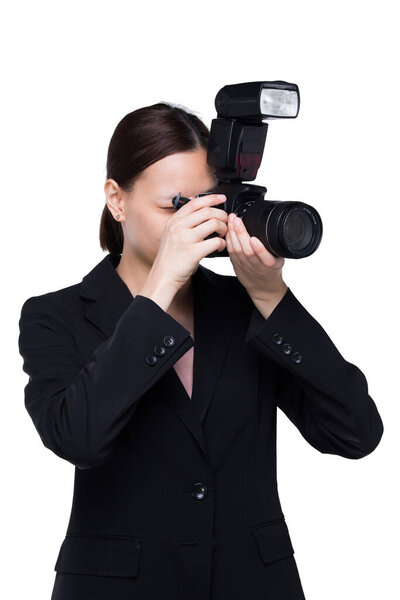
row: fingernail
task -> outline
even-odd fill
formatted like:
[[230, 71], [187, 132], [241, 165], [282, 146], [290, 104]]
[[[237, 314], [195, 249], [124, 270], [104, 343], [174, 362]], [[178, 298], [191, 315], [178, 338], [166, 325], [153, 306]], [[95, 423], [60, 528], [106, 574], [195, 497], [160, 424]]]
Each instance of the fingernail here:
[[226, 199], [226, 196], [222, 194], [218, 194], [217, 197], [217, 198], [222, 200]]

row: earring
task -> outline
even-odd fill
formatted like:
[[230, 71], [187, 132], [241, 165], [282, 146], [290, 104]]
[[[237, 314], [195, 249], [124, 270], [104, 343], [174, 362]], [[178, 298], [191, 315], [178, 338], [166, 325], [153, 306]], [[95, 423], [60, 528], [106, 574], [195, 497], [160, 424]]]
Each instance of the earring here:
[[116, 216], [116, 219], [119, 219], [120, 217], [120, 216], [118, 213]]

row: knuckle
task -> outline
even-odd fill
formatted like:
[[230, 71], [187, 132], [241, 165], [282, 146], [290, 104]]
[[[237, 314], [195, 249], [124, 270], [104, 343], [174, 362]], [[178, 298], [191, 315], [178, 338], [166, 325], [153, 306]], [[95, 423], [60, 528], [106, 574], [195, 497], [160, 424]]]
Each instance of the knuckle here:
[[204, 201], [202, 197], [195, 197], [194, 201], [193, 202], [195, 203], [195, 207], [196, 209], [199, 208], [204, 207]]
[[219, 208], [214, 208], [213, 210], [217, 217], [221, 220], [225, 220], [227, 217], [226, 211], [223, 210]]

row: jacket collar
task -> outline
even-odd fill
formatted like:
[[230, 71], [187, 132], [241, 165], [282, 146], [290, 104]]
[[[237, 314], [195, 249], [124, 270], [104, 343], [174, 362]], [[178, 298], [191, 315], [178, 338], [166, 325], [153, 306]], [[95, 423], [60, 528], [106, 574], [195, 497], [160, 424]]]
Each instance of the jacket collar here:
[[[201, 425], [205, 418], [212, 399], [218, 378], [232, 335], [237, 324], [243, 296], [233, 290], [234, 277], [220, 275], [199, 264], [198, 268], [192, 276], [194, 301], [194, 354], [192, 399], [189, 397], [174, 368], [170, 369], [163, 377], [159, 388], [195, 438], [201, 449], [207, 458], [203, 429]], [[80, 291], [81, 296], [94, 301], [86, 306], [85, 316], [106, 338], [111, 336], [118, 320], [134, 298], [124, 281], [117, 273], [116, 268], [121, 258], [121, 254], [108, 254], [83, 278]]]

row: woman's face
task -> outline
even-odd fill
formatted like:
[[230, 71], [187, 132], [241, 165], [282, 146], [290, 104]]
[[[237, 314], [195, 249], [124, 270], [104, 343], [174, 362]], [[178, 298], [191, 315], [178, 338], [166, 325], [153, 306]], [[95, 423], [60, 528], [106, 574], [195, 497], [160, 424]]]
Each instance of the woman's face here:
[[211, 191], [217, 184], [214, 174], [214, 169], [206, 162], [207, 152], [203, 147], [196, 150], [173, 154], [162, 159], [145, 169], [129, 193], [123, 192], [113, 179], [108, 179], [105, 185], [107, 197], [107, 203], [114, 217], [119, 212], [123, 212], [119, 220], [122, 224], [124, 237], [123, 253], [130, 255], [134, 253], [140, 261], [150, 268], [155, 260], [164, 228], [167, 222], [176, 212], [172, 205], [172, 198], [181, 192], [182, 196], [188, 197]]

